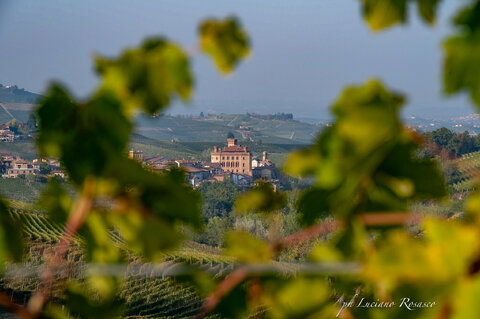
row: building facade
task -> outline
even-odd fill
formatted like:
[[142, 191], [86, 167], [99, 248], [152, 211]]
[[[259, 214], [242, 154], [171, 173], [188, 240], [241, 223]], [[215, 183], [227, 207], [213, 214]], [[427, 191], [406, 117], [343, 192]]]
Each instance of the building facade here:
[[223, 171], [238, 174], [252, 175], [252, 169], [251, 164], [252, 154], [248, 151], [247, 147], [243, 147], [237, 144], [237, 140], [233, 138], [229, 138], [227, 141], [227, 147], [220, 148], [216, 146], [211, 154], [211, 163], [220, 163]]
[[141, 151], [134, 151], [132, 148], [129, 152], [129, 158], [134, 159], [141, 162], [143, 161], [143, 152]]
[[10, 167], [8, 167], [2, 177], [7, 178], [16, 178], [20, 175], [27, 175], [29, 174], [36, 175], [40, 173], [39, 168], [39, 164], [27, 162], [27, 161], [20, 159], [19, 159], [12, 162]]

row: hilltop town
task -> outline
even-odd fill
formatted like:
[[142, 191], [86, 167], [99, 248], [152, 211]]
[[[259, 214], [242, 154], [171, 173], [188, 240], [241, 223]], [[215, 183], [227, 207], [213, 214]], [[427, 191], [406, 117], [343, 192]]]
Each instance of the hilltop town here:
[[281, 186], [278, 170], [273, 162], [269, 160], [267, 151], [263, 151], [261, 159], [254, 157], [247, 147], [239, 145], [237, 139], [233, 138], [227, 138], [227, 147], [222, 147], [214, 146], [211, 152], [211, 158], [209, 162], [197, 160], [170, 159], [160, 156], [144, 157], [143, 152], [133, 149], [129, 151], [129, 157], [139, 161], [145, 165], [155, 170], [160, 171], [166, 170], [172, 167], [178, 167], [184, 170], [187, 175], [187, 181], [191, 186], [196, 187], [205, 182], [223, 181], [230, 177], [234, 183], [241, 187], [248, 187], [253, 185], [255, 181], [261, 179], [277, 187]]

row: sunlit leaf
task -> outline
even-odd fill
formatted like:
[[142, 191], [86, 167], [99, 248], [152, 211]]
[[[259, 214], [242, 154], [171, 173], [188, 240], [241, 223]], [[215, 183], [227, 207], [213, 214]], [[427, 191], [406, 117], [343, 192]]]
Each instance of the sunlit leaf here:
[[228, 233], [225, 237], [225, 245], [226, 253], [231, 256], [235, 257], [237, 261], [242, 263], [249, 262], [267, 262], [272, 258], [272, 254], [268, 244], [261, 240], [254, 237], [248, 233], [242, 232], [234, 232]]
[[269, 317], [274, 318], [305, 318], [315, 313], [319, 313], [318, 318], [324, 317], [327, 318], [331, 316], [336, 317], [332, 307], [328, 313], [321, 313], [321, 311], [326, 305], [329, 299], [330, 291], [326, 279], [318, 278], [299, 277], [292, 280], [269, 280], [264, 285], [264, 294], [262, 297], [265, 303]]
[[407, 22], [409, 5], [412, 2], [417, 2], [418, 10], [420, 15], [426, 23], [431, 24], [435, 22], [437, 7], [441, 0], [413, 0], [415, 1], [407, 0], [361, 0], [363, 15], [370, 28], [374, 31], [380, 31], [398, 24], [402, 24]]
[[388, 141], [401, 131], [401, 124], [398, 114], [401, 105], [404, 103], [405, 99], [402, 95], [388, 91], [378, 80], [371, 80], [361, 87], [355, 86], [346, 88], [332, 107], [332, 111], [337, 116], [336, 131], [343, 139], [352, 144], [353, 150], [360, 154], [364, 154], [371, 151], [375, 148]]
[[96, 70], [104, 79], [102, 89], [115, 94], [127, 107], [128, 111], [135, 109], [142, 109], [151, 114], [160, 111], [170, 104], [173, 99], [180, 98], [185, 101], [190, 98], [193, 84], [193, 77], [190, 71], [189, 60], [185, 52], [175, 44], [163, 38], [152, 38], [147, 40], [137, 49], [129, 49], [123, 52], [119, 58], [111, 59], [97, 57], [96, 62]]
[[407, 17], [407, 0], [362, 0], [362, 8], [364, 17], [367, 22], [373, 31], [377, 31], [393, 26], [394, 24], [401, 23], [405, 22]]
[[401, 283], [424, 284], [444, 283], [464, 273], [468, 268], [479, 248], [478, 232], [474, 227], [460, 225], [454, 222], [436, 221], [431, 220], [425, 223], [425, 240], [414, 238], [403, 232], [397, 231], [389, 234], [386, 240], [382, 241], [379, 249], [371, 254], [366, 261], [365, 270], [365, 276], [381, 283], [390, 289]]
[[234, 18], [228, 18], [224, 20], [220, 20], [210, 19], [203, 22], [199, 28], [200, 44], [202, 51], [211, 57], [220, 71], [224, 73], [228, 73], [232, 71], [235, 66], [250, 53], [250, 42], [246, 33], [241, 27], [239, 22]]

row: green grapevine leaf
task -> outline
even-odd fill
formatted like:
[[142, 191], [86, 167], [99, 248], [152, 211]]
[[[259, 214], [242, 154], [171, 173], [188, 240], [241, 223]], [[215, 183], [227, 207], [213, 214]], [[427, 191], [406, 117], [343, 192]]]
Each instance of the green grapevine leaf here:
[[225, 248], [227, 254], [236, 258], [238, 262], [242, 263], [251, 262], [265, 262], [269, 261], [273, 257], [270, 249], [267, 243], [259, 239], [255, 238], [248, 233], [242, 232], [230, 232], [225, 237]]
[[14, 261], [18, 262], [21, 261], [24, 253], [24, 242], [22, 226], [21, 222], [17, 219], [13, 217], [8, 208], [6, 203], [2, 200], [0, 200], [0, 265], [0, 269], [4, 267], [6, 261]]
[[66, 91], [60, 85], [53, 85], [37, 110], [39, 122], [39, 134], [37, 140], [37, 144], [42, 155], [48, 157], [52, 156], [60, 159], [72, 181], [79, 186], [88, 175], [102, 176], [111, 162], [123, 156], [127, 145], [132, 126], [129, 119], [125, 116], [121, 105], [117, 99], [111, 95], [105, 94], [98, 95], [86, 104], [78, 104], [74, 102]]
[[298, 318], [314, 317], [323, 318], [336, 317], [335, 307], [325, 308], [329, 299], [330, 291], [326, 279], [322, 278], [310, 278], [301, 276], [292, 280], [267, 280], [264, 284], [264, 292], [262, 296], [262, 300], [267, 308], [269, 317], [282, 319], [293, 318]]
[[220, 71], [224, 73], [230, 73], [240, 60], [246, 57], [250, 51], [250, 42], [246, 33], [241, 27], [239, 22], [234, 18], [228, 18], [224, 20], [216, 20], [212, 19], [204, 21], [199, 27], [200, 45], [203, 52], [208, 55], [214, 60], [215, 64]]
[[243, 212], [256, 211], [266, 213], [274, 212], [280, 209], [284, 206], [286, 202], [286, 198], [285, 194], [278, 192], [274, 191], [272, 187], [268, 183], [260, 182], [253, 189], [246, 193], [239, 196], [235, 203], [234, 209], [239, 212]]
[[78, 284], [73, 284], [73, 282], [65, 292], [64, 295], [65, 302], [71, 314], [72, 314], [77, 318], [88, 319], [107, 318], [119, 318], [123, 313], [125, 309], [124, 301], [115, 297], [109, 298], [97, 298], [88, 293], [85, 289]]
[[118, 99], [127, 106], [128, 112], [137, 109], [142, 109], [148, 113], [153, 114], [167, 107], [173, 99], [178, 97], [185, 101], [190, 98], [193, 84], [193, 77], [190, 71], [188, 57], [179, 47], [163, 38], [152, 38], [145, 41], [140, 48], [126, 50], [118, 59], [109, 59], [98, 57], [96, 61], [96, 70], [104, 79], [101, 91], [113, 92]]
[[70, 210], [72, 206], [72, 200], [67, 192], [60, 182], [57, 179], [53, 178], [49, 180], [48, 186], [42, 193], [38, 201], [38, 205], [47, 212], [50, 219], [55, 222], [62, 225], [66, 223]]
[[[407, 22], [408, 12], [408, 4], [413, 0], [361, 0], [363, 15], [368, 24], [373, 31], [379, 31], [393, 26], [399, 23], [403, 24], [403, 23]], [[435, 22], [436, 10], [441, 0], [414, 0], [417, 4], [419, 13], [423, 20], [429, 24], [433, 24]]]

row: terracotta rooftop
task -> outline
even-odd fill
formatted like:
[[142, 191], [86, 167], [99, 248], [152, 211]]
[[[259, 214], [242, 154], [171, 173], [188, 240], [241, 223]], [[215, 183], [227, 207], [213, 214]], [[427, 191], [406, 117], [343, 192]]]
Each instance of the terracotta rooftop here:
[[233, 145], [235, 146], [228, 146], [221, 149], [222, 152], [245, 152], [246, 150], [245, 148], [237, 145]]
[[205, 172], [209, 170], [207, 170], [198, 168], [191, 166], [183, 166], [182, 169], [189, 173], [201, 172]]

